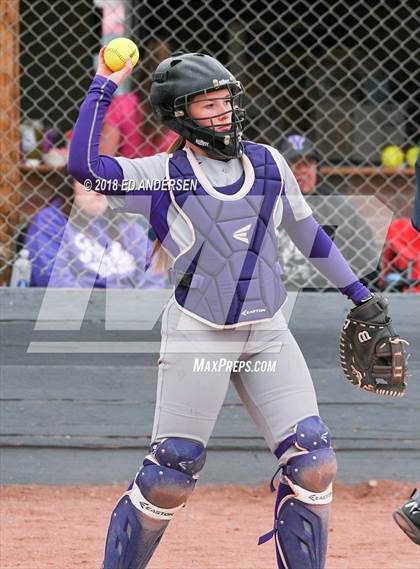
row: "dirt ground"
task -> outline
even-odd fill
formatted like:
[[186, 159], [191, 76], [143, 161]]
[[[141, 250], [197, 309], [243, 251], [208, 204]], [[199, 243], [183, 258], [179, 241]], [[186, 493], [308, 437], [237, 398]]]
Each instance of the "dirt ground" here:
[[[103, 545], [110, 512], [125, 487], [107, 486], [57, 487], [35, 486], [8, 486], [1, 489], [0, 569], [99, 569], [102, 559]], [[179, 513], [169, 527], [148, 569], [274, 569], [276, 565], [273, 540], [257, 548], [258, 536], [271, 529], [274, 494], [270, 494], [267, 488], [238, 486], [202, 486], [197, 488], [185, 509]], [[381, 481], [371, 487], [367, 483], [354, 486], [336, 485], [329, 545], [327, 569], [420, 569], [420, 548], [412, 543], [393, 521], [390, 513], [408, 497], [413, 485]]]

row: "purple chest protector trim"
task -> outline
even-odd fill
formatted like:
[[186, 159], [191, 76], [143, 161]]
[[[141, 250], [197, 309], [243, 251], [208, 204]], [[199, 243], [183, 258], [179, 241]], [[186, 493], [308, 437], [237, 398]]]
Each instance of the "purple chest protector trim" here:
[[278, 260], [277, 245], [273, 216], [276, 201], [283, 191], [283, 180], [272, 156], [266, 148], [257, 144], [244, 143], [245, 152], [255, 172], [255, 180], [248, 193], [240, 199], [231, 199], [241, 188], [244, 180], [239, 180], [236, 185], [229, 186], [229, 192], [218, 189], [220, 196], [209, 195], [200, 184], [184, 151], [176, 151], [169, 161], [169, 175], [171, 179], [191, 179], [198, 182], [195, 190], [172, 190], [170, 195], [194, 232], [195, 240], [176, 258], [172, 274], [176, 284], [175, 297], [177, 303], [194, 316], [214, 327], [225, 327], [272, 318], [286, 299], [286, 292], [280, 278], [281, 270]]

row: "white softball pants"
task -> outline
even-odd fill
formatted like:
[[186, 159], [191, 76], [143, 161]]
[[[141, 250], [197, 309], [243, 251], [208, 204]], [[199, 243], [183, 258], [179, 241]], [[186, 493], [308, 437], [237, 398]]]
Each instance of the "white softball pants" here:
[[319, 415], [313, 383], [305, 360], [280, 310], [269, 322], [250, 324], [233, 329], [216, 330], [182, 312], [172, 296], [164, 311], [162, 322], [162, 339], [159, 363], [156, 407], [152, 441], [170, 437], [184, 437], [200, 441], [206, 446], [210, 437], [231, 381], [260, 433], [265, 439], [270, 450], [274, 451], [282, 440], [289, 435], [297, 422], [309, 416]]

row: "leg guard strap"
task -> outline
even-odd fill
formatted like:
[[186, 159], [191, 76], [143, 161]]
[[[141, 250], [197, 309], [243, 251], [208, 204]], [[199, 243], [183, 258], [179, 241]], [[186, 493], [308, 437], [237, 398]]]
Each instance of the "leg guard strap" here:
[[[145, 498], [140, 489], [138, 480], [140, 475], [146, 472], [143, 469], [136, 477], [136, 482], [127, 493], [127, 496], [135, 507], [144, 514], [153, 519], [170, 521], [176, 512], [184, 507], [186, 498], [185, 493], [182, 491], [182, 502], [177, 506], [170, 508], [164, 508], [153, 504]], [[191, 493], [195, 485], [192, 484], [189, 493]]]

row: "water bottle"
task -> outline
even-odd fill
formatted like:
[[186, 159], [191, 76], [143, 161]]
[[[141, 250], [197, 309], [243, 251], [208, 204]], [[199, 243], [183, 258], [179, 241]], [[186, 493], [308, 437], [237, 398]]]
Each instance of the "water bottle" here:
[[17, 288], [28, 287], [30, 286], [31, 272], [32, 268], [31, 263], [29, 259], [29, 251], [26, 249], [21, 249], [18, 256], [17, 260], [13, 263], [12, 274], [10, 284], [10, 288]]
[[42, 127], [42, 123], [38, 120], [25, 119], [20, 126], [21, 139], [20, 144], [21, 150], [25, 163], [32, 166], [36, 166], [40, 164], [41, 160], [41, 145], [43, 136]]

